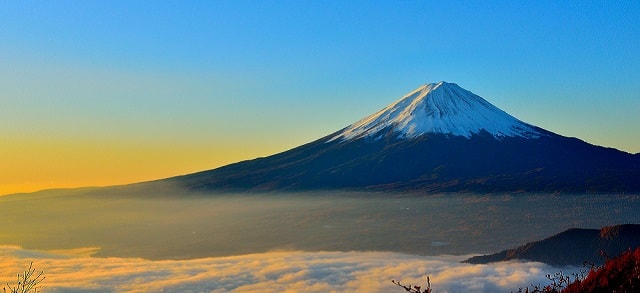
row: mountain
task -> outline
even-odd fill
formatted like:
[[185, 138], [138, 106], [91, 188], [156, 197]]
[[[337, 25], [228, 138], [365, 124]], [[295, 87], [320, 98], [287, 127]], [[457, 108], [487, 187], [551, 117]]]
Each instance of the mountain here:
[[243, 191], [326, 190], [336, 189], [394, 191], [458, 192], [523, 192], [611, 193], [640, 192], [640, 157], [614, 149], [592, 145], [578, 139], [561, 136], [519, 120], [499, 109], [482, 98], [452, 83], [440, 82], [422, 86], [381, 110], [343, 129], [312, 142], [272, 156], [232, 164], [211, 170], [168, 179], [174, 183], [195, 190]]
[[528, 243], [515, 249], [511, 249], [490, 255], [476, 256], [464, 261], [465, 263], [480, 264], [513, 260], [524, 260], [541, 262], [557, 266], [563, 266], [568, 265], [581, 266], [585, 261], [600, 265], [605, 262], [606, 256], [615, 257], [628, 250], [640, 247], [640, 225], [627, 224], [605, 227], [598, 229], [570, 229], [540, 241]]

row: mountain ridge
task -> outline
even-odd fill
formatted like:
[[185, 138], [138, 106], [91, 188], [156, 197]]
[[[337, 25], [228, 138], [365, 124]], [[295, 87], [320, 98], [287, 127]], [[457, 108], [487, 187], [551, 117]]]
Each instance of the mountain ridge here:
[[608, 226], [597, 229], [583, 229], [575, 228], [569, 229], [539, 241], [530, 242], [516, 248], [503, 251], [493, 254], [472, 257], [462, 262], [474, 264], [483, 264], [514, 260], [536, 261], [558, 266], [564, 266], [568, 265], [579, 266], [586, 262], [597, 264], [603, 264], [607, 256], [614, 257], [630, 249], [632, 250], [640, 246], [640, 224], [624, 224], [622, 225]]

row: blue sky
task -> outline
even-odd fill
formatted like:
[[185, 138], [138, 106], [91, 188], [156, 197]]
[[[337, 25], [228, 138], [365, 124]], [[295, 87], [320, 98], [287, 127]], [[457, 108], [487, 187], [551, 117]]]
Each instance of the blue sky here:
[[[31, 190], [40, 188], [124, 183], [159, 178], [216, 167], [231, 162], [272, 154], [324, 136], [382, 108], [421, 84], [443, 80], [455, 83], [479, 95], [518, 118], [560, 134], [635, 153], [640, 149], [640, 1], [631, 1], [351, 1], [7, 1], [0, 4], [0, 150], [6, 155], [0, 158], [1, 172], [7, 190]], [[64, 180], [54, 174], [65, 173]]]

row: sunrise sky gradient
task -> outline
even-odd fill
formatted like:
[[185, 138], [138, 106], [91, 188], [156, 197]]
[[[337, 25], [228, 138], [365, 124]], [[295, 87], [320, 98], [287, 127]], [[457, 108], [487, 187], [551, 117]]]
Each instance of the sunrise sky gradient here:
[[380, 109], [424, 83], [443, 81], [455, 82], [518, 118], [562, 135], [578, 137], [591, 143], [618, 148], [636, 154], [640, 149], [640, 1], [628, 1], [228, 1], [4, 1], [0, 3], [0, 195], [51, 188], [122, 184], [162, 178], [214, 168], [225, 164], [283, 151], [334, 132]]

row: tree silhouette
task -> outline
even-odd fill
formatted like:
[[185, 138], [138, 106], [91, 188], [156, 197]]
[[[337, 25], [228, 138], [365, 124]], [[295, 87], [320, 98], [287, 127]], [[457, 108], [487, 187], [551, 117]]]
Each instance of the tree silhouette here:
[[[15, 286], [12, 286], [7, 283], [6, 287], [2, 288], [4, 293], [8, 292], [13, 293], [35, 293], [39, 292], [37, 285], [41, 283], [45, 278], [44, 272], [42, 270], [39, 274], [35, 275], [36, 270], [33, 266], [33, 263], [30, 263], [29, 268], [21, 274], [17, 274], [17, 282]], [[8, 287], [9, 291], [6, 291]]]

